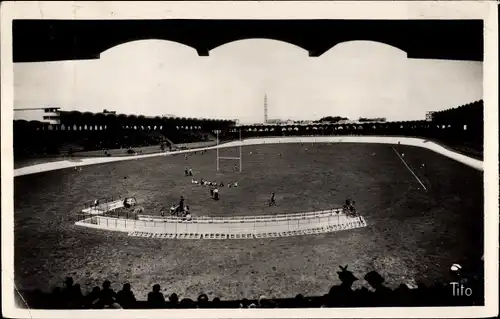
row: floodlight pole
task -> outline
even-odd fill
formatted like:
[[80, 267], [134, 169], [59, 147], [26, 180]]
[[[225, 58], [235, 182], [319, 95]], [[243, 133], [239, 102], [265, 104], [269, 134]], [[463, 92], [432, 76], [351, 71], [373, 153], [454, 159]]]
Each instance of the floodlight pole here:
[[240, 144], [239, 153], [239, 159], [240, 163], [239, 168], [241, 174], [242, 171], [242, 145], [243, 141], [242, 143], [241, 132], [241, 128], [239, 131]]
[[219, 172], [219, 132], [220, 131], [216, 130], [216, 150], [217, 156], [216, 154], [217, 158], [217, 172]]

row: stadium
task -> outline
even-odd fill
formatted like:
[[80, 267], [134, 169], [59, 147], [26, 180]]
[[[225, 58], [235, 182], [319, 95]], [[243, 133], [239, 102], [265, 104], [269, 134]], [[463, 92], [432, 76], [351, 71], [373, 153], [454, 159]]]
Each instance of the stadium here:
[[[370, 115], [354, 120], [333, 114], [349, 111], [339, 106], [314, 119], [270, 120], [268, 114], [276, 111], [280, 89], [269, 89], [270, 93], [253, 92], [261, 121], [243, 123], [211, 110], [212, 118], [130, 113], [40, 106], [41, 119], [14, 119], [14, 194], [15, 282], [19, 290], [19, 303], [35, 309], [169, 308], [257, 308], [484, 305], [483, 253], [484, 215], [483, 166], [483, 103], [481, 95], [463, 94], [463, 103], [445, 108], [429, 106], [426, 119], [390, 120]], [[457, 298], [448, 294], [450, 282], [458, 282], [478, 293]], [[29, 58], [19, 52], [21, 66]], [[198, 62], [200, 49], [189, 58]], [[223, 45], [210, 59], [226, 51]], [[470, 69], [482, 69], [481, 61]], [[50, 48], [42, 53], [48, 59]], [[408, 96], [397, 96], [398, 103]]]

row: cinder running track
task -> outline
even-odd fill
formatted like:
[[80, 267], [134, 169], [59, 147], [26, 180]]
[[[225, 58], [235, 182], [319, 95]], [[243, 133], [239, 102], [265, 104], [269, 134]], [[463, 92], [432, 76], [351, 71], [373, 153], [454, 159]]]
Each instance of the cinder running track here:
[[[397, 144], [420, 147], [428, 149], [478, 170], [483, 171], [483, 162], [452, 151], [440, 145], [430, 141], [418, 138], [398, 137], [364, 136], [324, 136], [312, 137], [309, 136], [305, 137], [291, 137], [269, 138], [255, 138], [231, 142], [218, 146], [220, 148], [226, 148], [249, 145], [289, 143], [371, 143], [384, 144]], [[54, 162], [40, 164], [19, 168], [14, 170], [14, 176], [20, 176], [73, 167], [83, 166], [129, 160], [134, 160], [151, 157], [193, 152], [203, 150], [217, 149], [217, 146], [202, 148], [179, 151], [175, 152], [140, 155], [125, 157], [108, 157], [88, 158], [77, 161], [73, 160], [65, 160]]]

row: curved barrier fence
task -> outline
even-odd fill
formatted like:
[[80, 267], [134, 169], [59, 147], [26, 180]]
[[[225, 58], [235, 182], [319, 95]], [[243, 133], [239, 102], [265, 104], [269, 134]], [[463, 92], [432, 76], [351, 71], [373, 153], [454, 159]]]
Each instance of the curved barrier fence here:
[[[339, 208], [338, 209], [324, 210], [315, 212], [269, 215], [245, 216], [216, 217], [202, 216], [196, 216], [191, 219], [191, 221], [215, 223], [226, 222], [265, 221], [274, 221], [299, 219], [328, 217], [343, 214], [343, 209]], [[140, 214], [136, 216], [138, 220], [173, 222], [177, 222], [184, 219], [177, 217], [164, 217], [152, 215], [142, 215]]]
[[181, 218], [169, 217], [163, 218], [159, 216], [138, 215], [136, 219], [130, 219], [101, 216], [95, 216], [78, 221], [75, 225], [105, 230], [127, 232], [130, 236], [156, 238], [175, 239], [244, 239], [295, 236], [324, 233], [357, 228], [366, 227], [367, 223], [362, 216], [349, 216], [341, 212], [341, 210], [336, 209], [326, 211], [292, 214], [243, 217], [196, 217], [190, 220], [185, 220]]
[[124, 202], [122, 199], [118, 199], [110, 202], [105, 202], [105, 203], [94, 206], [90, 206], [82, 210], [82, 214], [89, 215], [101, 215], [114, 210], [125, 207], [124, 206]]

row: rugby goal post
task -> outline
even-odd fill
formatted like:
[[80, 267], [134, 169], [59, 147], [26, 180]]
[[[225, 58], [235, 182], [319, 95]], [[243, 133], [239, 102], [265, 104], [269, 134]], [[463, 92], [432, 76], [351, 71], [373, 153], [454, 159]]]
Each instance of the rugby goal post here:
[[240, 174], [242, 171], [242, 147], [241, 128], [239, 131], [239, 140], [240, 144], [239, 149], [239, 155], [238, 157], [220, 156], [219, 153], [219, 144], [220, 146], [219, 137], [219, 130], [216, 131], [216, 147], [217, 167], [217, 172], [221, 171], [220, 170], [220, 160], [238, 160], [239, 162], [239, 170]]

